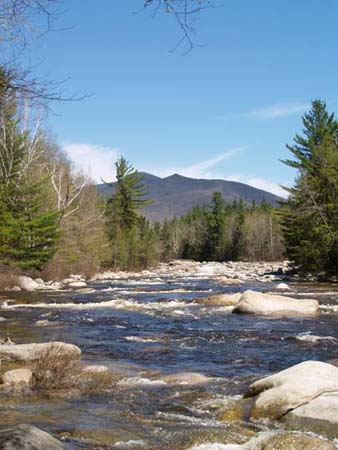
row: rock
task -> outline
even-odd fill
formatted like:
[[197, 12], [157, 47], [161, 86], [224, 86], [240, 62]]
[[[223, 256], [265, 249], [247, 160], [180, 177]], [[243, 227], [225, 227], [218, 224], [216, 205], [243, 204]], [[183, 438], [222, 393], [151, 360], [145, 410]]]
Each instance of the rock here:
[[18, 284], [21, 289], [29, 291], [33, 291], [38, 290], [41, 286], [34, 280], [30, 277], [26, 276], [19, 276], [18, 279]]
[[22, 290], [19, 286], [15, 286], [10, 289], [9, 290], [13, 292], [18, 292]]
[[337, 447], [332, 443], [323, 438], [309, 435], [297, 432], [291, 432], [279, 431], [277, 432], [263, 432], [259, 434], [246, 443], [241, 445], [235, 444], [220, 444], [216, 443], [214, 444], [210, 443], [193, 446], [188, 450], [337, 450]]
[[43, 327], [50, 326], [59, 326], [63, 325], [63, 322], [59, 321], [50, 321], [46, 319], [42, 320], [39, 320], [35, 322], [35, 326]]
[[68, 287], [76, 289], [78, 288], [82, 288], [87, 287], [87, 283], [84, 281], [74, 281], [70, 283], [69, 282]]
[[85, 366], [82, 370], [83, 373], [88, 374], [101, 374], [110, 372], [110, 371], [109, 367], [102, 365], [87, 365], [89, 366]]
[[22, 368], [24, 369], [16, 369], [8, 371], [3, 375], [3, 383], [7, 389], [8, 388], [15, 390], [20, 390], [29, 388], [31, 384], [32, 378], [32, 371], [29, 369]]
[[240, 299], [238, 304], [232, 312], [236, 313], [279, 316], [290, 315], [296, 316], [299, 315], [315, 315], [319, 313], [319, 301], [303, 299], [299, 300], [288, 297], [266, 294], [259, 292], [249, 290], [244, 292]]
[[14, 427], [6, 429], [0, 431], [0, 450], [64, 450], [64, 447], [62, 443], [49, 434], [31, 425], [17, 425]]
[[37, 359], [45, 352], [52, 348], [57, 350], [60, 355], [71, 356], [75, 359], [80, 357], [81, 353], [80, 348], [75, 345], [61, 342], [55, 342], [39, 343], [26, 344], [8, 345], [0, 345], [0, 359], [12, 361], [32, 361]]
[[202, 374], [191, 372], [181, 372], [183, 373], [178, 373], [166, 375], [160, 377], [161, 381], [162, 381], [168, 384], [187, 385], [197, 385], [206, 383], [210, 382], [210, 378]]
[[3, 322], [7, 320], [6, 318], [0, 316], [0, 322]]
[[255, 400], [251, 413], [252, 418], [267, 417], [273, 419], [281, 418], [285, 414], [294, 409], [309, 402], [320, 395], [327, 392], [338, 391], [338, 368], [330, 364], [316, 361], [307, 361], [291, 367], [278, 373], [260, 380], [250, 385], [249, 389], [245, 396], [246, 397], [258, 396]]
[[284, 291], [287, 290], [291, 290], [289, 286], [285, 283], [279, 283], [275, 288], [276, 290], [280, 290]]
[[192, 301], [195, 303], [213, 306], [233, 306], [237, 305], [240, 299], [242, 294], [240, 293], [236, 293], [234, 294], [219, 294], [215, 295], [205, 298], [197, 298]]
[[293, 427], [313, 431], [319, 434], [325, 434], [334, 437], [338, 437], [338, 391], [336, 392], [322, 394], [318, 397], [288, 413], [283, 419], [284, 420]]

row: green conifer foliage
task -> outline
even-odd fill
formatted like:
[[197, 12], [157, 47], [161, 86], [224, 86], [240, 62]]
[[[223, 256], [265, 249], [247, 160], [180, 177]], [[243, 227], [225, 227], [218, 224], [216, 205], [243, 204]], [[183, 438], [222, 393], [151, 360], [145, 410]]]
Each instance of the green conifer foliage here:
[[156, 243], [158, 236], [155, 235], [154, 226], [139, 214], [140, 209], [151, 202], [145, 198], [147, 191], [142, 182], [142, 177], [125, 158], [121, 157], [115, 164], [117, 181], [114, 187], [110, 184], [114, 190], [112, 198], [107, 202], [106, 209], [106, 222], [107, 236], [109, 240], [111, 248], [111, 262], [109, 262], [114, 268], [123, 270], [144, 268], [151, 264], [157, 260], [157, 254]]
[[296, 135], [294, 145], [287, 147], [295, 158], [282, 161], [287, 165], [295, 168], [299, 171], [294, 187], [287, 189], [290, 197], [283, 205], [283, 227], [287, 254], [303, 272], [319, 273], [324, 272], [337, 275], [338, 271], [338, 124], [333, 115], [328, 113], [325, 102], [315, 100], [309, 113], [305, 114], [303, 118], [304, 129], [302, 136]]
[[0, 210], [0, 261], [13, 264], [25, 269], [40, 269], [53, 253], [58, 235], [58, 214], [46, 204], [45, 197], [46, 179], [36, 179], [36, 173], [29, 170], [30, 161], [31, 143], [28, 131], [20, 130], [20, 121], [17, 116], [14, 96], [8, 91], [0, 93]]

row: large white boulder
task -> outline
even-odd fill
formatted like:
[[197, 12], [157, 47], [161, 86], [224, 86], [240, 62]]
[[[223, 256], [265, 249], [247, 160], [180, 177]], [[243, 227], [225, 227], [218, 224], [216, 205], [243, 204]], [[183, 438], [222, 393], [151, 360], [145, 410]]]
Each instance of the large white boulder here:
[[236, 313], [278, 316], [299, 315], [315, 315], [319, 313], [319, 304], [317, 300], [300, 299], [300, 300], [284, 296], [265, 294], [260, 292], [248, 290], [244, 292], [233, 312]]
[[62, 357], [62, 355], [67, 356], [73, 356], [74, 359], [80, 357], [81, 353], [80, 348], [75, 345], [61, 342], [54, 341], [56, 342], [38, 343], [24, 344], [10, 345], [6, 344], [0, 345], [0, 359], [12, 361], [33, 361], [37, 359], [46, 352], [52, 349]]
[[17, 280], [18, 284], [19, 287], [24, 290], [29, 291], [33, 291], [37, 290], [41, 288], [41, 285], [30, 277], [26, 276], [19, 276]]
[[324, 393], [333, 392], [338, 391], [338, 368], [330, 364], [316, 361], [307, 361], [291, 367], [271, 376], [262, 379], [251, 384], [244, 397], [251, 397], [256, 396], [251, 413], [252, 418], [266, 417], [278, 419], [290, 411], [295, 409], [309, 402]]

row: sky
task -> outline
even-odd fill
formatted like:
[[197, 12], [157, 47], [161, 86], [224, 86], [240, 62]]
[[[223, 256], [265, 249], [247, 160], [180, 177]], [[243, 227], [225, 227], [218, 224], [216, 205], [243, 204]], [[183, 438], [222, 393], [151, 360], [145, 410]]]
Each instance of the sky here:
[[279, 185], [291, 185], [296, 173], [279, 161], [290, 156], [286, 146], [302, 128], [301, 115], [308, 110], [313, 99], [320, 98], [326, 101], [329, 110], [337, 112], [338, 106], [337, 76], [338, 0], [217, 0], [214, 7], [200, 12], [195, 23], [194, 46], [187, 54], [186, 42], [173, 51], [181, 36], [180, 28], [171, 14], [157, 14], [154, 18], [151, 10], [142, 10], [143, 0], [66, 0], [53, 30], [35, 40], [25, 57], [36, 66], [40, 76], [55, 80], [64, 80], [62, 87], [65, 95], [86, 96], [82, 101], [54, 103], [48, 119], [48, 129], [78, 168], [88, 173], [97, 181], [114, 179], [114, 162], [122, 154], [138, 169], [163, 177], [176, 173], [195, 178], [219, 178], [243, 182], [279, 194], [284, 192]]

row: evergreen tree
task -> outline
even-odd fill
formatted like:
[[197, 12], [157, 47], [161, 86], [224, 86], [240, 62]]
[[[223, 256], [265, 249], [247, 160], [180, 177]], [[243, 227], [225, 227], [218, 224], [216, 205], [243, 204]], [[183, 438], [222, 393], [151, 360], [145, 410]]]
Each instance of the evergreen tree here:
[[29, 172], [31, 145], [28, 132], [20, 130], [20, 121], [17, 115], [14, 95], [7, 90], [0, 93], [0, 221], [0, 258], [3, 262], [10, 263], [14, 262], [18, 266], [28, 269], [40, 269], [53, 253], [58, 235], [58, 214], [49, 208], [45, 201], [45, 187], [47, 183], [46, 179], [35, 180], [35, 174]]
[[287, 189], [290, 198], [283, 204], [283, 225], [287, 254], [302, 271], [315, 273], [323, 271], [338, 275], [338, 124], [333, 115], [327, 112], [325, 102], [316, 99], [312, 104], [311, 111], [303, 116], [304, 131], [302, 136], [296, 135], [293, 146], [287, 146], [295, 158], [283, 161], [285, 164], [298, 170], [298, 175], [294, 187]]
[[115, 164], [117, 182], [108, 184], [113, 188], [113, 197], [107, 202], [106, 209], [106, 226], [108, 239], [111, 247], [111, 263], [113, 267], [126, 270], [131, 269], [143, 268], [150, 264], [152, 258], [156, 259], [154, 255], [156, 255], [154, 234], [151, 225], [143, 218], [139, 214], [140, 209], [151, 203], [150, 200], [146, 199], [147, 190], [142, 182], [142, 177], [125, 158], [121, 157]]

